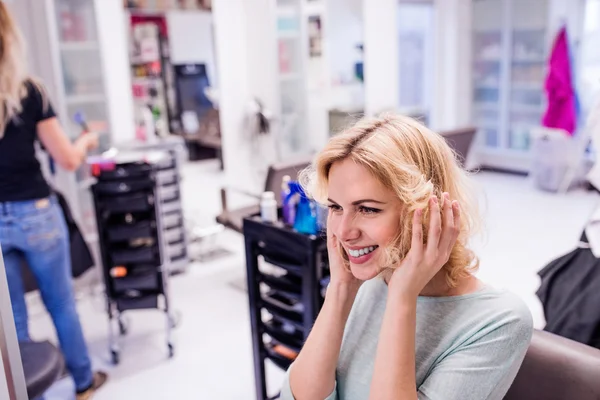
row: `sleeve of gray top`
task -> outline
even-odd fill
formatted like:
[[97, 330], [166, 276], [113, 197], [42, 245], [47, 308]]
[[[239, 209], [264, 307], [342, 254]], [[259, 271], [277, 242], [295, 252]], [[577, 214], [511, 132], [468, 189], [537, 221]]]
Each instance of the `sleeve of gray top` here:
[[[292, 393], [289, 378], [290, 371], [293, 365], [292, 363], [288, 369], [285, 375], [281, 389], [280, 400], [295, 400], [295, 399]], [[338, 400], [337, 393], [337, 381], [336, 383], [333, 392], [323, 400]]]
[[475, 334], [472, 338], [452, 352], [437, 364], [423, 383], [418, 389], [418, 400], [461, 400], [502, 399], [510, 387], [521, 365], [530, 342], [533, 330], [531, 313], [524, 307], [501, 318]]

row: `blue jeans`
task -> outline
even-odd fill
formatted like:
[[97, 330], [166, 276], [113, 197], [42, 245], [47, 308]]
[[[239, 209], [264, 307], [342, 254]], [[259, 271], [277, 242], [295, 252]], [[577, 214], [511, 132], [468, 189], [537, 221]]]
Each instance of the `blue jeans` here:
[[47, 199], [17, 202], [0, 202], [0, 243], [5, 264], [10, 295], [18, 339], [22, 341], [29, 341], [28, 319], [23, 282], [21, 272], [21, 260], [24, 258], [36, 279], [42, 299], [54, 323], [67, 367], [75, 382], [76, 390], [81, 391], [91, 386], [93, 378], [90, 359], [75, 304], [71, 274], [71, 264], [68, 231], [61, 208], [54, 196]]

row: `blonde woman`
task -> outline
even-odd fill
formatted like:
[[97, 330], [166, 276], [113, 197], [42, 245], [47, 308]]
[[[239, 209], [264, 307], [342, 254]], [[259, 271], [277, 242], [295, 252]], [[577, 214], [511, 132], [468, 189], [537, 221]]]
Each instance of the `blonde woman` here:
[[6, 268], [12, 306], [19, 341], [29, 341], [28, 319], [20, 268], [20, 259], [25, 258], [36, 279], [43, 301], [53, 320], [68, 369], [75, 382], [78, 400], [88, 400], [95, 390], [106, 381], [106, 373], [92, 373], [90, 359], [75, 305], [71, 281], [71, 265], [68, 235], [64, 217], [55, 197], [51, 196], [49, 186], [45, 181], [35, 155], [34, 142], [39, 140], [60, 166], [71, 171], [77, 169], [84, 159], [87, 151], [97, 146], [98, 138], [94, 133], [88, 134], [71, 143], [63, 131], [41, 85], [28, 76], [20, 33], [4, 2], [0, 1], [0, 244]]
[[282, 392], [282, 399], [328, 399], [350, 400], [421, 399], [460, 400], [502, 399], [520, 367], [532, 334], [532, 317], [524, 303], [511, 293], [488, 286], [473, 276], [479, 262], [467, 245], [478, 220], [476, 205], [466, 176], [443, 138], [415, 121], [405, 117], [389, 115], [363, 120], [331, 140], [320, 153], [308, 174], [307, 190], [319, 201], [329, 205], [327, 228], [331, 278], [323, 307], [302, 350], [288, 371]]

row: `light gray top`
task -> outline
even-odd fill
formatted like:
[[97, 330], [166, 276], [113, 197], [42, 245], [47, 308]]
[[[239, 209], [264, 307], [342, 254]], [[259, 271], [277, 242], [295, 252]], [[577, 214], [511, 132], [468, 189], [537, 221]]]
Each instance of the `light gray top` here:
[[[419, 399], [444, 400], [469, 400], [502, 399], [508, 390], [522, 362], [531, 339], [533, 329], [531, 313], [522, 300], [510, 292], [486, 286], [477, 292], [461, 296], [445, 297], [419, 297], [417, 304], [416, 337], [416, 384]], [[358, 293], [346, 325], [336, 372], [336, 390], [325, 400], [368, 400], [380, 330], [385, 309], [388, 289], [383, 280], [376, 278], [364, 283]], [[282, 400], [294, 399], [289, 386], [289, 369], [283, 384], [281, 395]]]

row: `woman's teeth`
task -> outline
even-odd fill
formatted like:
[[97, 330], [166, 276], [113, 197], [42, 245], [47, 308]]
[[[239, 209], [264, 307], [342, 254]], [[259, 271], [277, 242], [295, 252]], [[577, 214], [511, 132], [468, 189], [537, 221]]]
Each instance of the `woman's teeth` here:
[[367, 247], [357, 250], [355, 250], [349, 249], [348, 252], [352, 257], [359, 257], [367, 254], [375, 250], [379, 246], [369, 246], [371, 247]]

